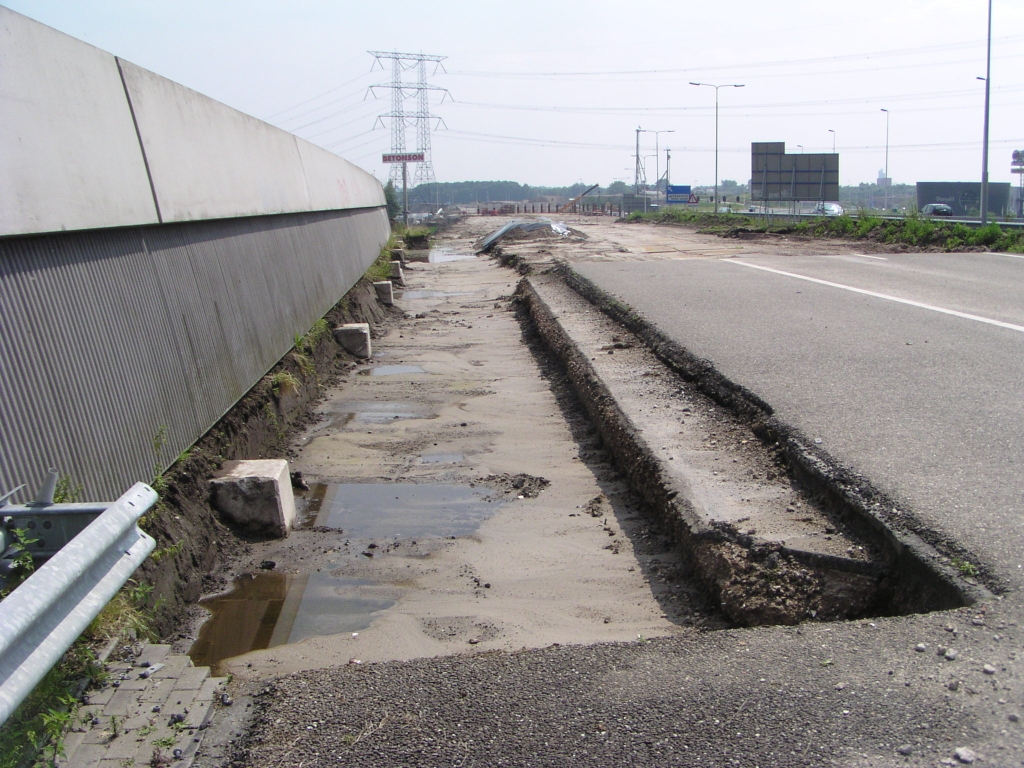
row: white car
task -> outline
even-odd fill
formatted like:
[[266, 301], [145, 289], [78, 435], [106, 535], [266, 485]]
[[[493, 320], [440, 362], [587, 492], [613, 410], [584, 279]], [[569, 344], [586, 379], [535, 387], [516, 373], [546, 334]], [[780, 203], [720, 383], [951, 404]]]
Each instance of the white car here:
[[816, 215], [833, 216], [841, 216], [844, 212], [842, 206], [837, 203], [818, 203], [812, 213]]

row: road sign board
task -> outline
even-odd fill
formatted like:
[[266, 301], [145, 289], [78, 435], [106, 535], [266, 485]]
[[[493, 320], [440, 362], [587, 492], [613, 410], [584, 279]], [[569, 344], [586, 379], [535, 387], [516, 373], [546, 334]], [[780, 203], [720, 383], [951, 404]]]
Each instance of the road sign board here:
[[1011, 166], [1024, 166], [1024, 150], [1014, 150], [1012, 154]]
[[394, 153], [382, 155], [382, 162], [386, 164], [391, 164], [407, 162], [424, 162], [425, 153]]
[[684, 204], [690, 202], [691, 194], [691, 187], [688, 185], [669, 185], [666, 189], [666, 202], [670, 204]]

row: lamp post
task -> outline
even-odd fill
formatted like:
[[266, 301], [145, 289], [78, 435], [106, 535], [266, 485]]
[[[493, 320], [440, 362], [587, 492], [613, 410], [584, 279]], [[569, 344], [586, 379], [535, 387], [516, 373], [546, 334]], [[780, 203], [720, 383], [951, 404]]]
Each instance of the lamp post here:
[[715, 178], [713, 211], [717, 212], [718, 204], [718, 143], [719, 123], [718, 90], [722, 87], [728, 87], [741, 88], [746, 86], [743, 84], [715, 84], [692, 82], [689, 83], [694, 86], [700, 86], [713, 87], [715, 90]]
[[828, 133], [829, 132], [833, 134], [833, 140], [832, 153], [835, 154], [836, 148], [836, 132], [832, 129], [828, 129]]
[[883, 108], [880, 110], [886, 114], [886, 137], [885, 160], [885, 179], [886, 177], [885, 204], [887, 212], [889, 208], [891, 181], [889, 177], [888, 167], [889, 147], [889, 109]]
[[799, 144], [797, 146], [800, 150], [802, 155], [804, 153], [804, 149], [803, 145]]
[[983, 140], [982, 177], [981, 188], [981, 222], [983, 226], [987, 223], [988, 193], [988, 180], [989, 176], [988, 167], [989, 132], [990, 93], [991, 59], [992, 0], [988, 1], [987, 53], [986, 68], [986, 77], [977, 79], [984, 79], [985, 85], [984, 119]]

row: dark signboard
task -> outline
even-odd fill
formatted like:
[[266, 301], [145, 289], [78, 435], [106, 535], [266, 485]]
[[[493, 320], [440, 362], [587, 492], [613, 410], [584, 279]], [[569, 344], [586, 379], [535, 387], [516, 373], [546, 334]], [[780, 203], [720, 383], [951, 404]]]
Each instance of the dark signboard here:
[[752, 148], [751, 199], [759, 201], [837, 201], [839, 197], [839, 155], [830, 153], [818, 154], [786, 154], [784, 142], [753, 142]]
[[[941, 203], [951, 206], [954, 217], [980, 217], [981, 182], [918, 182], [916, 186], [918, 209], [932, 203]], [[989, 213], [1002, 216], [1009, 205], [1010, 184], [989, 182]]]

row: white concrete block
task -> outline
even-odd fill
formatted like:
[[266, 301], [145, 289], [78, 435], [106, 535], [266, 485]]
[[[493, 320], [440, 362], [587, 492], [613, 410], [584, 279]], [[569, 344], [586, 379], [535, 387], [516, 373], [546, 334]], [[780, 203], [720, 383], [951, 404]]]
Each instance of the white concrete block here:
[[369, 323], [353, 323], [342, 325], [334, 330], [333, 334], [338, 344], [355, 357], [368, 358], [372, 356], [372, 352]]
[[387, 306], [392, 306], [394, 302], [393, 283], [390, 281], [382, 281], [378, 282], [374, 282], [373, 285], [376, 291], [378, 299]]
[[397, 280], [399, 283], [404, 285], [404, 277], [402, 267], [402, 263], [399, 261], [391, 261], [391, 276], [393, 280]]
[[287, 537], [294, 523], [296, 513], [288, 461], [276, 460], [247, 460], [226, 462], [219, 476], [210, 481], [212, 506], [240, 527], [255, 533], [267, 534], [281, 538]]

